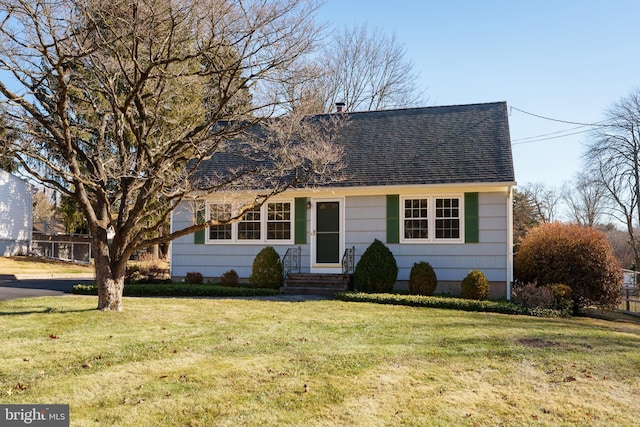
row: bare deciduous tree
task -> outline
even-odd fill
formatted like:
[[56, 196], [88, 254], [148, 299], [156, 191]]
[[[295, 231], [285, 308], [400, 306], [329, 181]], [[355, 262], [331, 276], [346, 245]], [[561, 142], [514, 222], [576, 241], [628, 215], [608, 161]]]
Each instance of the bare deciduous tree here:
[[606, 194], [603, 186], [588, 174], [584, 173], [579, 173], [572, 184], [565, 184], [562, 189], [561, 194], [569, 209], [570, 219], [578, 224], [593, 227], [597, 224], [605, 209]]
[[[235, 221], [250, 209], [288, 188], [327, 179], [340, 169], [340, 152], [332, 142], [340, 119], [309, 120], [293, 115], [274, 121], [264, 114], [278, 110], [277, 102], [264, 88], [314, 47], [318, 32], [312, 19], [316, 4], [302, 0], [66, 0], [0, 0], [0, 69], [13, 77], [0, 82], [0, 101], [6, 113], [8, 129], [20, 137], [12, 141], [11, 150], [24, 173], [75, 200], [86, 218], [91, 235], [100, 310], [121, 310], [126, 261], [136, 249], [165, 242], [218, 223], [212, 219], [163, 235], [159, 233], [174, 208], [184, 200], [214, 192], [244, 191], [252, 196], [225, 221]], [[207, 179], [193, 179], [203, 161], [215, 160], [219, 156], [234, 156], [238, 161], [237, 169], [210, 170]], [[252, 131], [264, 122], [263, 132]]]
[[595, 227], [605, 233], [615, 255], [623, 268], [635, 269], [635, 259], [633, 250], [630, 244], [627, 232], [619, 229], [613, 224], [610, 223], [605, 225], [599, 225]]
[[596, 130], [592, 136], [585, 157], [591, 176], [595, 179], [604, 187], [611, 206], [611, 215], [625, 225], [630, 244], [634, 252], [636, 266], [640, 265], [640, 244], [635, 229], [640, 222], [640, 211], [639, 207], [640, 195], [640, 90], [636, 90], [629, 95], [614, 103], [606, 112], [607, 123]]
[[525, 185], [520, 187], [518, 191], [531, 207], [534, 215], [540, 223], [550, 223], [555, 220], [560, 197], [558, 193], [554, 188], [550, 188], [541, 183], [528, 183]]
[[353, 111], [414, 106], [422, 100], [422, 92], [417, 87], [417, 75], [413, 69], [413, 64], [405, 58], [406, 50], [393, 33], [389, 38], [378, 28], [371, 29], [365, 24], [349, 28], [344, 28], [342, 32], [337, 31], [323, 56], [327, 73], [324, 80], [329, 96], [326, 107], [330, 108], [337, 102], [344, 102], [349, 110]]
[[416, 106], [424, 103], [423, 91], [418, 86], [418, 74], [414, 71], [413, 64], [406, 57], [406, 49], [394, 34], [387, 36], [382, 30], [363, 24], [358, 26], [348, 27], [329, 35], [325, 45], [318, 55], [301, 62], [280, 78], [276, 87], [282, 97], [287, 100], [290, 109], [304, 108], [315, 113], [326, 113], [334, 111], [336, 102], [343, 102], [349, 111], [365, 111]]

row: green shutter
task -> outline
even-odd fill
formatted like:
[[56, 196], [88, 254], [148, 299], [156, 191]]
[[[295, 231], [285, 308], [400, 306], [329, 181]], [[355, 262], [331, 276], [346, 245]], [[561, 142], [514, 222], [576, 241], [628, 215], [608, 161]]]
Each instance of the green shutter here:
[[465, 193], [465, 243], [479, 243], [479, 197], [477, 192], [473, 193]]
[[294, 228], [295, 226], [294, 235], [294, 240], [295, 244], [305, 244], [308, 242], [306, 240], [307, 232], [306, 228], [307, 224], [307, 198], [295, 198], [295, 205], [294, 207], [295, 211], [294, 216], [295, 214]]
[[400, 233], [400, 211], [399, 195], [386, 195], [387, 213], [387, 243], [399, 243]]
[[[201, 229], [203, 230], [199, 230], [194, 233], [194, 244], [204, 244], [205, 242], [205, 229]], [[203, 210], [198, 210], [196, 213], [196, 218], [197, 224], [201, 224], [205, 222], [205, 211]]]

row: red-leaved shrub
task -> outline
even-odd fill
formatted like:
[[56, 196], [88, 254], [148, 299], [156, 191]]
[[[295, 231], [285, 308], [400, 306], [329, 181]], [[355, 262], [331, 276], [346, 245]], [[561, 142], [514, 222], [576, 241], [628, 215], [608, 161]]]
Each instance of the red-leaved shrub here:
[[536, 283], [540, 286], [562, 283], [570, 287], [576, 310], [593, 305], [602, 308], [614, 308], [619, 301], [622, 282], [622, 271], [604, 234], [592, 228], [572, 224], [550, 223], [531, 229], [521, 242], [514, 263], [516, 280], [522, 283]]

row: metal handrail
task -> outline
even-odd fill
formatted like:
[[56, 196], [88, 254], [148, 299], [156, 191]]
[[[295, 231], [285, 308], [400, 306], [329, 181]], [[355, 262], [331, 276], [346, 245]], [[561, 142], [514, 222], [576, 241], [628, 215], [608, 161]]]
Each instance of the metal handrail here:
[[283, 269], [283, 273], [284, 279], [288, 277], [290, 273], [295, 272], [300, 273], [301, 265], [301, 248], [299, 245], [298, 247], [288, 248], [282, 260]]
[[355, 247], [351, 247], [346, 249], [343, 255], [342, 260], [342, 274], [345, 275], [352, 274], [355, 269]]

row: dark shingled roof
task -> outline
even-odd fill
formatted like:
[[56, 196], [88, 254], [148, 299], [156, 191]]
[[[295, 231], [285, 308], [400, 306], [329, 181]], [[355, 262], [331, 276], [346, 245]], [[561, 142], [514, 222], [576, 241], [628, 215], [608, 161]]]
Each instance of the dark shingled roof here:
[[349, 114], [350, 122], [343, 131], [339, 142], [345, 145], [348, 180], [337, 186], [362, 186], [496, 182], [515, 182], [508, 123], [506, 102], [495, 103], [434, 107], [355, 113]]
[[[419, 185], [465, 183], [511, 183], [515, 181], [507, 113], [507, 106], [505, 102], [347, 113], [350, 122], [342, 130], [337, 142], [344, 147], [344, 157], [346, 180], [339, 182], [333, 182], [326, 185], [333, 187], [381, 186], [390, 185]], [[200, 173], [209, 168], [205, 164]]]

